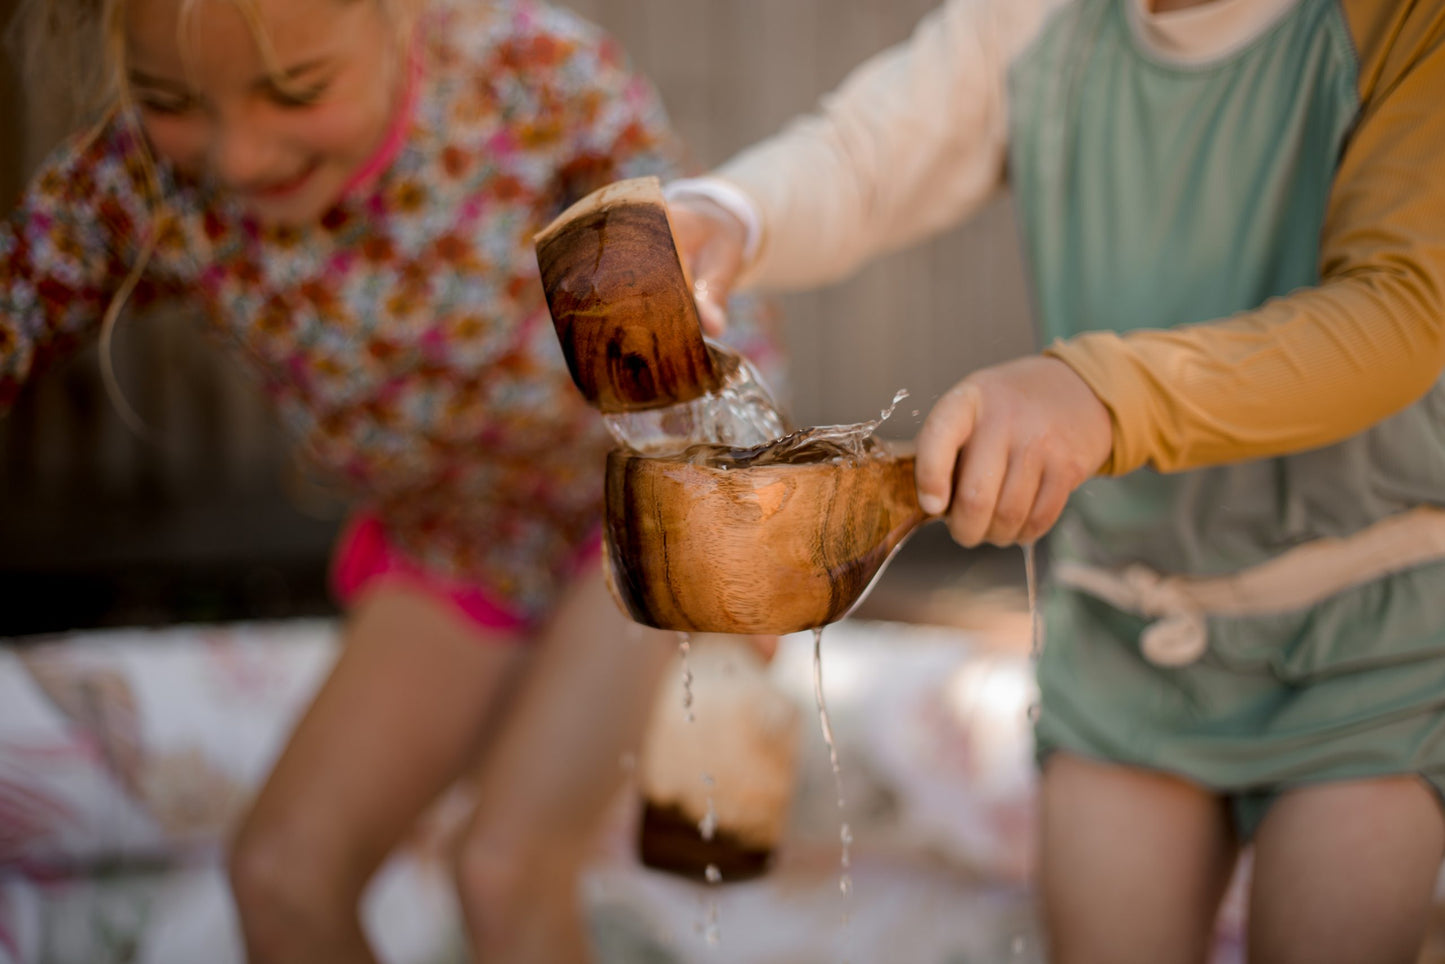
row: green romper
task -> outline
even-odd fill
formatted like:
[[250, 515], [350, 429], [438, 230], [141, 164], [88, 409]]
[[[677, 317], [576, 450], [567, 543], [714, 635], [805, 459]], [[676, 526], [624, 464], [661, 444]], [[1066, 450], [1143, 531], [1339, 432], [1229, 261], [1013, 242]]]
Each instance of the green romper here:
[[[1320, 239], [1332, 182], [1360, 110], [1357, 55], [1341, 5], [1333, 0], [1300, 0], [1250, 42], [1208, 63], [1168, 61], [1142, 44], [1126, 0], [1078, 0], [1056, 9], [1009, 69], [1009, 176], [1019, 204], [1042, 333], [1047, 340], [1099, 329], [1163, 328], [1219, 319], [1320, 281]], [[1264, 617], [1208, 618], [1208, 650], [1190, 665], [1170, 669], [1147, 662], [1138, 647], [1145, 620], [1062, 584], [1046, 586], [1037, 739], [1041, 759], [1054, 749], [1177, 774], [1230, 796], [1240, 837], [1250, 838], [1274, 796], [1287, 788], [1320, 781], [1414, 773], [1445, 794], [1445, 564], [1430, 563], [1334, 595], [1309, 609]], [[1419, 402], [1342, 443], [1293, 455], [1170, 474], [1142, 468], [1120, 478], [1096, 478], [1077, 491], [1047, 544], [1050, 558], [1108, 568], [1140, 562], [1160, 572], [1211, 575], [1235, 572], [1315, 539], [1345, 536], [1410, 507], [1445, 502], [1445, 393], [1438, 382]]]

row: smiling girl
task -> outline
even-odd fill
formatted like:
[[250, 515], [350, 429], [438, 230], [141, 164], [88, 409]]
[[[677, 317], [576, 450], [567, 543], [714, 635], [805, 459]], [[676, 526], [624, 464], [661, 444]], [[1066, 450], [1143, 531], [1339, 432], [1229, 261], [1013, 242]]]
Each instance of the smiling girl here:
[[187, 294], [201, 305], [216, 336], [267, 391], [302, 456], [355, 493], [356, 513], [335, 555], [334, 587], [349, 609], [341, 658], [294, 734], [233, 845], [232, 880], [252, 961], [373, 961], [357, 917], [357, 901], [376, 868], [429, 802], [460, 777], [471, 785], [478, 805], [458, 851], [458, 883], [476, 954], [485, 960], [565, 962], [585, 956], [572, 885], [620, 774], [617, 760], [637, 740], [667, 648], [634, 641], [606, 593], [595, 555], [606, 431], [571, 384], [540, 293], [531, 236], [571, 201], [614, 179], [669, 171], [671, 146], [657, 98], [596, 29], [539, 2], [372, 0], [107, 0], [100, 9], [113, 97], [102, 124], [55, 153], [0, 232], [0, 406], [9, 402], [46, 360], [111, 323], [133, 286]]

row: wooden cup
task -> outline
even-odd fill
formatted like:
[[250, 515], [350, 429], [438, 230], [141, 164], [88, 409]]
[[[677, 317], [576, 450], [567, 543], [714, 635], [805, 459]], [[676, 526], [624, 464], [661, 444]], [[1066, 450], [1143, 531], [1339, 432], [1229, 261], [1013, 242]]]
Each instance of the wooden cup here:
[[616, 182], [585, 197], [567, 209], [534, 239], [545, 297], [573, 380], [589, 403], [606, 413], [637, 411], [687, 402], [720, 388], [723, 380], [705, 343], [691, 287], [675, 246], [660, 183], [654, 176]]
[[620, 606], [636, 621], [657, 628], [686, 632], [785, 634], [823, 626], [844, 617], [864, 596], [879, 572], [908, 535], [928, 519], [916, 501], [913, 456], [890, 453], [854, 460], [772, 464], [725, 468], [613, 451], [607, 461], [605, 539], [611, 586]]

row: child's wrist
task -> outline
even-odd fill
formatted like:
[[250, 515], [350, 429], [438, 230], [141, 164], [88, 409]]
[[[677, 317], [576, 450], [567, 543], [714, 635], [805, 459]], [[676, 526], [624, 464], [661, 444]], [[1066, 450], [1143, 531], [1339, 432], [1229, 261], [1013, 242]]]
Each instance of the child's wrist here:
[[746, 193], [728, 181], [715, 177], [707, 176], [674, 180], [664, 187], [664, 197], [668, 202], [690, 197], [707, 199], [738, 220], [744, 230], [742, 264], [746, 266], [752, 263], [760, 246], [762, 233], [761, 216], [756, 206]]

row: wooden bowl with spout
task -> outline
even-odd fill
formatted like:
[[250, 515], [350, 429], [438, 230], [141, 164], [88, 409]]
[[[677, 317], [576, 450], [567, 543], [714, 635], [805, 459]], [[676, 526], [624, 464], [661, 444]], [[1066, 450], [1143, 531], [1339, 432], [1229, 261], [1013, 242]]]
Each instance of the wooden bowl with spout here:
[[917, 503], [913, 456], [884, 448], [865, 458], [732, 466], [678, 458], [660, 460], [614, 450], [607, 461], [605, 540], [612, 589], [623, 609], [636, 621], [657, 628], [686, 632], [784, 634], [820, 627], [842, 618], [861, 600], [895, 550], [927, 518]]

